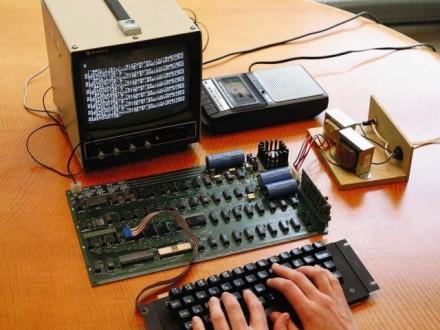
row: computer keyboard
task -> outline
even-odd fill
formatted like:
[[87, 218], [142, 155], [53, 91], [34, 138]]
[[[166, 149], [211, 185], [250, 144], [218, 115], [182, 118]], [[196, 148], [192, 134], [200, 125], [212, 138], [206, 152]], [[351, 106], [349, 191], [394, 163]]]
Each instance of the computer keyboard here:
[[168, 297], [157, 300], [143, 307], [141, 311], [143, 315], [147, 329], [152, 330], [191, 330], [191, 320], [193, 316], [201, 317], [207, 328], [211, 327], [207, 302], [211, 296], [219, 296], [226, 291], [233, 293], [245, 309], [242, 297], [242, 290], [251, 289], [261, 301], [268, 316], [272, 311], [289, 312], [294, 320], [296, 318], [295, 313], [282, 295], [266, 286], [266, 280], [273, 276], [271, 268], [272, 263], [277, 263], [293, 269], [306, 265], [319, 265], [327, 269], [339, 279], [348, 303], [352, 304], [368, 298], [370, 292], [378, 290], [378, 286], [346, 240], [342, 240], [337, 242], [326, 244], [319, 242], [304, 245], [289, 251], [285, 251], [277, 255], [225, 271], [217, 275], [212, 275], [205, 279], [200, 279], [192, 283], [188, 283], [180, 287], [174, 287], [168, 292]]

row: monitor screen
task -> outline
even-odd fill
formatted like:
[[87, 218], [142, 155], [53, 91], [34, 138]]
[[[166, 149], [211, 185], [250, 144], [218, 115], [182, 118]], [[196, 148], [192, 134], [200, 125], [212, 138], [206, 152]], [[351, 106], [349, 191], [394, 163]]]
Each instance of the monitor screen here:
[[86, 120], [90, 128], [116, 128], [122, 126], [133, 125], [162, 118], [184, 110], [189, 101], [189, 95], [188, 52], [185, 46], [148, 47], [104, 54], [99, 54], [85, 58], [80, 63], [80, 75], [82, 79], [84, 103]]

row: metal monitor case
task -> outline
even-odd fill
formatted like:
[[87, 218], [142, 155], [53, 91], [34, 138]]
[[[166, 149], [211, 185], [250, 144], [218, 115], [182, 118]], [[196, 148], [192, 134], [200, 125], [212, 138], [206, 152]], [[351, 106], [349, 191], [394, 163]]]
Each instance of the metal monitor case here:
[[[128, 0], [123, 3], [125, 8], [142, 28], [142, 33], [134, 36], [127, 36], [122, 32], [113, 15], [103, 0], [42, 0], [42, 8], [54, 101], [59, 111], [72, 145], [77, 148], [75, 152], [83, 168], [89, 170], [137, 160], [158, 152], [169, 151], [200, 140], [200, 93], [201, 71], [201, 35], [199, 30], [174, 0]], [[93, 131], [92, 139], [84, 120], [84, 108], [80, 101], [81, 86], [79, 86], [78, 69], [79, 60], [87, 56], [123, 49], [171, 44], [178, 40], [186, 43], [189, 54], [189, 103], [186, 111], [162, 120], [141, 123], [133, 127]], [[134, 152], [125, 152], [114, 157], [110, 156], [105, 159], [99, 159], [90, 152], [97, 148], [109, 148], [122, 139], [129, 144], [130, 138], [139, 141], [147, 133], [153, 132], [165, 140], [164, 144], [150, 141], [148, 148], [140, 148]], [[88, 143], [89, 156], [84, 142]]]

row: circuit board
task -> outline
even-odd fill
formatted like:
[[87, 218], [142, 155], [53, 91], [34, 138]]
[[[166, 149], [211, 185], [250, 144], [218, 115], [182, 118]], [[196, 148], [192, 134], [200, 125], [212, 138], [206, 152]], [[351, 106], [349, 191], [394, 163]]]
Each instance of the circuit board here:
[[258, 181], [258, 169], [245, 164], [224, 170], [208, 170], [205, 166], [119, 182], [87, 187], [76, 193], [68, 191], [67, 196], [90, 280], [93, 286], [185, 265], [193, 254], [183, 230], [164, 214], [157, 216], [149, 226], [137, 238], [127, 238], [124, 234], [124, 228], [136, 226], [150, 212], [161, 210], [178, 210], [184, 217], [188, 224], [200, 240], [199, 255], [194, 262], [216, 258], [245, 251], [325, 233], [330, 216], [330, 205], [304, 171], [298, 190], [281, 198], [269, 199]]

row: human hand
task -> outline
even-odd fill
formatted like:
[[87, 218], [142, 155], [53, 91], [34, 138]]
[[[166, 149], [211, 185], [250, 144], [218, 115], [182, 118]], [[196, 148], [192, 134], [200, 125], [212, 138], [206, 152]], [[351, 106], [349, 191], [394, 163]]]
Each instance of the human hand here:
[[[257, 297], [249, 290], [243, 290], [243, 297], [250, 315], [250, 321], [248, 325], [242, 309], [236, 298], [231, 294], [225, 291], [220, 297], [231, 325], [230, 327], [221, 307], [220, 300], [215, 297], [211, 297], [208, 303], [209, 311], [214, 330], [268, 330], [268, 326], [266, 317], [263, 306]], [[192, 320], [192, 324], [193, 330], [206, 330], [202, 321], [199, 317], [194, 317]]]
[[[351, 311], [347, 303], [343, 292], [338, 280], [329, 271], [318, 266], [304, 266], [295, 270], [275, 264], [272, 267], [273, 272], [280, 277], [270, 279], [266, 282], [268, 286], [282, 293], [293, 307], [305, 330], [334, 329], [356, 329], [353, 319]], [[274, 324], [273, 330], [296, 330], [298, 329], [291, 319], [288, 313], [281, 313], [275, 312], [271, 314], [271, 319]]]

